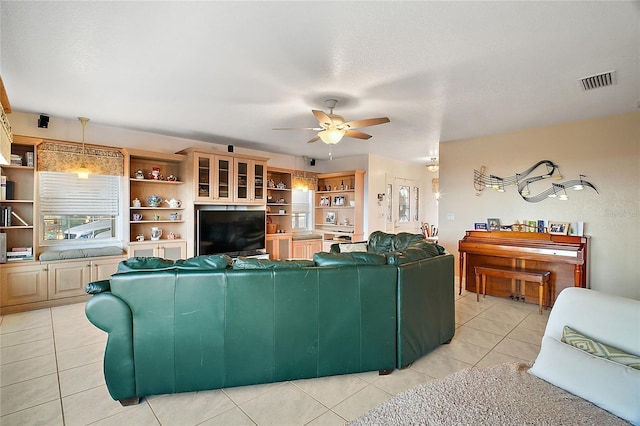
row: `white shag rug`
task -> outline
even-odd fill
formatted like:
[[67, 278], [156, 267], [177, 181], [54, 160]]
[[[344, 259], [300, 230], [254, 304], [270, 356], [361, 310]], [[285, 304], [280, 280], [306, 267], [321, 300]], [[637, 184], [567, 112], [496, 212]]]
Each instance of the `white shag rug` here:
[[403, 392], [365, 414], [361, 417], [349, 423], [350, 426], [415, 425], [591, 425], [595, 426], [610, 425], [629, 425], [625, 421], [579, 397], [567, 392], [528, 373], [531, 364], [514, 362], [503, 364], [483, 369], [467, 369]]

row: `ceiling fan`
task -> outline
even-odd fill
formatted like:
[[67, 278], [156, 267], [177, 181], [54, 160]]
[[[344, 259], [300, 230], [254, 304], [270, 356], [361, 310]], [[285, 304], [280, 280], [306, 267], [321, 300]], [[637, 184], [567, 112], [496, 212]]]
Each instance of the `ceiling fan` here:
[[311, 110], [318, 121], [321, 127], [311, 128], [275, 128], [272, 130], [311, 130], [318, 131], [317, 135], [308, 141], [309, 144], [320, 140], [329, 145], [337, 144], [345, 136], [360, 139], [369, 139], [373, 136], [353, 129], [387, 123], [391, 121], [387, 117], [373, 118], [346, 122], [342, 116], [332, 113], [338, 101], [335, 99], [328, 99], [323, 102], [330, 110], [329, 114], [319, 110]]

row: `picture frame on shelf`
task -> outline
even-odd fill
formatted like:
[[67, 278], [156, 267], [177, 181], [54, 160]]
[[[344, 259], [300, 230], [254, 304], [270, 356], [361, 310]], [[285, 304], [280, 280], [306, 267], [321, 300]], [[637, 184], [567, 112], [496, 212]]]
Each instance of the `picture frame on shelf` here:
[[487, 221], [487, 230], [490, 231], [496, 231], [500, 230], [500, 220], [497, 218], [488, 218]]
[[326, 196], [322, 196], [321, 198], [320, 196], [320, 201], [319, 206], [322, 207], [328, 207], [331, 205], [330, 202], [330, 197]]
[[335, 225], [337, 223], [336, 212], [332, 211], [329, 211], [325, 213], [325, 224], [333, 224]]
[[336, 206], [344, 206], [345, 202], [345, 197], [343, 196], [334, 196], [333, 201], [333, 205]]
[[474, 223], [474, 229], [477, 230], [482, 230], [486, 231], [487, 229], [487, 223]]
[[558, 235], [567, 235], [569, 228], [569, 223], [567, 222], [549, 221], [548, 226], [548, 230], [549, 234]]

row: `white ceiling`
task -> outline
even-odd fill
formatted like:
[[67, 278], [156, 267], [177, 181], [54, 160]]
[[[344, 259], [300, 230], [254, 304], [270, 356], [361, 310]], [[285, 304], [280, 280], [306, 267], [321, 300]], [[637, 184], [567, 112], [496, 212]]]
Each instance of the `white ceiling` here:
[[[328, 158], [329, 147], [321, 142], [307, 144], [314, 131], [273, 131], [273, 127], [317, 127], [311, 109], [325, 109], [324, 98], [339, 99], [335, 112], [349, 120], [388, 116], [392, 123], [362, 129], [374, 136], [368, 141], [346, 138], [332, 149], [334, 158], [369, 153], [410, 161], [424, 161], [437, 154], [439, 142], [633, 111], [640, 100], [640, 2], [273, 2], [268, 1], [246, 2], [61, 2], [1, 1], [1, 72], [13, 110], [68, 118], [88, 116], [94, 123], [321, 159]], [[617, 85], [585, 92], [580, 88], [578, 78], [616, 69]]]

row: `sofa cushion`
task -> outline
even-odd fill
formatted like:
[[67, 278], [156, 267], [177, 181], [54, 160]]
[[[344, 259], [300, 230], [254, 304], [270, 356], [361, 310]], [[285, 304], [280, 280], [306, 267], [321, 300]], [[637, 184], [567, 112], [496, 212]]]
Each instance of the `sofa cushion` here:
[[358, 243], [341, 243], [339, 244], [339, 248], [341, 253], [357, 252], [366, 252], [368, 251], [368, 247], [366, 242], [362, 242]]
[[393, 240], [394, 234], [390, 234], [380, 231], [375, 231], [369, 235], [369, 248], [372, 252], [381, 254], [389, 252], [393, 250]]
[[286, 269], [308, 267], [316, 266], [312, 260], [275, 260], [251, 258], [238, 258], [233, 264], [233, 269]]
[[225, 269], [233, 264], [233, 260], [227, 255], [222, 254], [218, 255], [205, 255], [193, 257], [185, 260], [175, 260], [174, 265], [177, 269], [198, 270], [216, 270]]
[[109, 256], [113, 256], [122, 255], [123, 252], [121, 248], [116, 246], [108, 246], [106, 247], [102, 247], [79, 249], [56, 250], [46, 251], [40, 254], [39, 260], [44, 261], [51, 261], [68, 259], [92, 257]]
[[528, 372], [554, 385], [583, 398], [604, 409], [634, 424], [640, 424], [640, 405], [638, 399], [638, 387], [640, 383], [640, 371], [631, 368], [593, 355], [545, 335], [542, 340], [541, 350], [533, 366]]
[[143, 271], [164, 270], [173, 268], [174, 264], [174, 261], [156, 257], [133, 257], [120, 262], [117, 269], [117, 273], [123, 273], [135, 271]]
[[383, 265], [387, 264], [385, 256], [381, 254], [361, 252], [341, 253], [334, 253], [320, 252], [314, 254], [313, 260], [317, 266], [330, 266], [353, 265]]
[[425, 251], [417, 248], [408, 248], [402, 251], [393, 251], [385, 254], [387, 259], [387, 263], [391, 265], [400, 265], [424, 259], [430, 257]]
[[636, 369], [640, 370], [640, 357], [635, 355], [630, 354], [616, 348], [597, 341], [586, 336], [578, 332], [567, 326], [563, 328], [563, 335], [561, 341], [591, 354]]
[[421, 234], [415, 234], [403, 232], [393, 235], [392, 242], [392, 251], [401, 251], [414, 246], [414, 244], [425, 241], [424, 238]]

